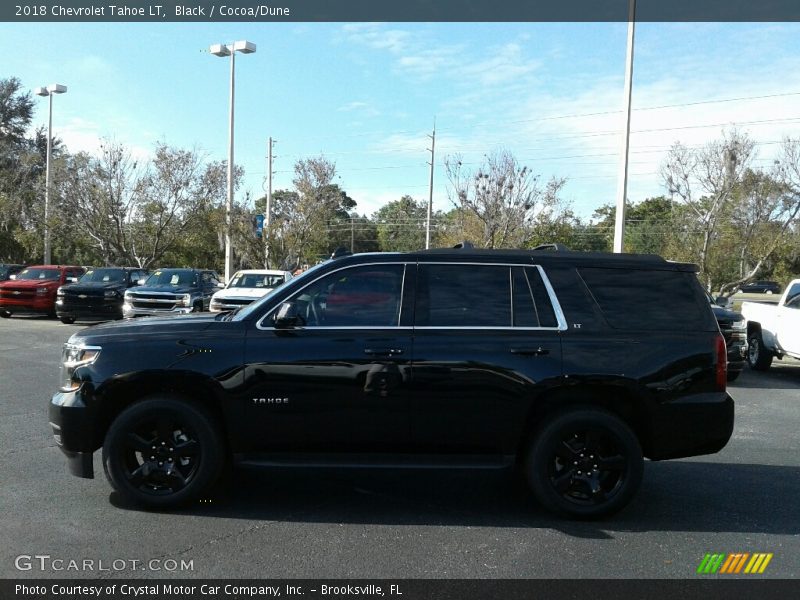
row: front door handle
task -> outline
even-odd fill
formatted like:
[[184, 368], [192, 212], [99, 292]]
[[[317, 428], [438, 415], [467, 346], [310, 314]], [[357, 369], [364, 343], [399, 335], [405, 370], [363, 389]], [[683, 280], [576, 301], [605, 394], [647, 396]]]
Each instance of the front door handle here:
[[540, 346], [536, 348], [511, 348], [511, 353], [516, 354], [528, 356], [541, 356], [549, 354], [550, 351]]
[[376, 349], [368, 348], [364, 349], [364, 353], [368, 355], [379, 356], [394, 356], [399, 355], [403, 353], [403, 349], [395, 348], [380, 348]]

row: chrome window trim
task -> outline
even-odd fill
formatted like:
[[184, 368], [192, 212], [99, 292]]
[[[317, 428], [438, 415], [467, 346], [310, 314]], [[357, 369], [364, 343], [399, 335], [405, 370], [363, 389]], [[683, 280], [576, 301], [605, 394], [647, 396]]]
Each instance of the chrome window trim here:
[[[523, 327], [463, 326], [381, 326], [377, 327], [369, 326], [330, 326], [297, 327], [293, 330], [431, 330], [486, 330], [509, 331], [564, 331], [568, 329], [565, 316], [554, 290], [542, 266], [536, 264], [512, 263], [469, 262], [457, 261], [386, 261], [346, 265], [320, 275], [295, 292], [292, 297], [296, 296], [308, 287], [322, 278], [345, 269], [367, 266], [386, 265], [404, 265], [403, 286], [408, 265], [456, 265], [479, 266], [493, 266], [508, 267], [511, 274], [511, 267], [519, 266], [524, 268], [531, 267], [538, 269], [541, 278], [549, 297], [556, 316], [558, 325], [554, 327]], [[281, 305], [279, 303], [257, 321], [256, 328], [263, 331], [276, 331], [274, 326], [264, 326], [263, 322]], [[402, 288], [400, 313], [402, 313], [403, 290]]]

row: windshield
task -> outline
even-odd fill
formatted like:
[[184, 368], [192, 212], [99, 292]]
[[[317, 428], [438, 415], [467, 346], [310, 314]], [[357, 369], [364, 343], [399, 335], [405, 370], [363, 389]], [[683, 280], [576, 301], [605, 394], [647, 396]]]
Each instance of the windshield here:
[[235, 274], [227, 288], [275, 288], [285, 282], [285, 276], [282, 274], [240, 273]]
[[[270, 300], [274, 293], [273, 292], [254, 302], [240, 309], [232, 316], [232, 320], [237, 321], [243, 320], [252, 314], [259, 311], [262, 305]], [[295, 286], [298, 285], [304, 285], [306, 281], [310, 281], [318, 270], [329, 261], [325, 261], [318, 264], [299, 275], [291, 279], [287, 285]]]
[[32, 268], [23, 270], [17, 277], [17, 280], [58, 280], [60, 277], [60, 271], [57, 269]]
[[197, 285], [197, 276], [194, 272], [187, 270], [168, 269], [166, 270], [160, 270], [156, 271], [149, 277], [145, 283], [146, 286], [162, 285], [179, 286], [184, 286]]
[[79, 280], [80, 283], [100, 282], [105, 283], [122, 283], [126, 281], [126, 274], [124, 270], [120, 269], [98, 269], [87, 271]]

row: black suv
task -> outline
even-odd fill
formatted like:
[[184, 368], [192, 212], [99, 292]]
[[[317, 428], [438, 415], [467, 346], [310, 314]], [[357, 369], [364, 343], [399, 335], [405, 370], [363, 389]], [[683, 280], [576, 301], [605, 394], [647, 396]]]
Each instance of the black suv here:
[[184, 268], [165, 268], [154, 271], [141, 287], [126, 291], [124, 298], [123, 313], [125, 317], [173, 314], [183, 314], [208, 310], [212, 294], [224, 286], [215, 271]]
[[[658, 460], [718, 452], [731, 437], [735, 406], [726, 391], [726, 346], [692, 265], [672, 263], [658, 257], [537, 250], [518, 251], [451, 249], [342, 256], [318, 265], [257, 302], [231, 313], [108, 323], [78, 332], [64, 346], [60, 391], [51, 399], [50, 422], [73, 475], [93, 478], [92, 453], [101, 448], [106, 477], [123, 498], [148, 507], [170, 507], [194, 500], [216, 481], [228, 459], [247, 465], [502, 467], [520, 464], [538, 501], [547, 508], [571, 517], [594, 517], [615, 512], [632, 499], [642, 479], [643, 457]], [[667, 307], [651, 298], [670, 297]]]
[[25, 269], [25, 265], [9, 264], [0, 264], [0, 281], [6, 281], [10, 279], [12, 275], [15, 275]]
[[123, 300], [126, 290], [138, 284], [140, 280], [148, 277], [148, 272], [140, 268], [106, 267], [90, 269], [75, 283], [58, 288], [55, 306], [57, 317], [65, 324], [73, 323], [77, 320], [98, 320], [121, 319], [123, 315]]
[[781, 286], [777, 282], [771, 281], [754, 281], [744, 284], [739, 287], [738, 291], [744, 293], [754, 293], [777, 294], [781, 293]]

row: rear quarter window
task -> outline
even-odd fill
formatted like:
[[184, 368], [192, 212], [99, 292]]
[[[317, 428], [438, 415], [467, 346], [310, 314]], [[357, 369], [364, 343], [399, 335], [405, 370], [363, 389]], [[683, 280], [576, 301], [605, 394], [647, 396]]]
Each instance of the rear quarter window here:
[[623, 268], [579, 268], [578, 271], [609, 325], [613, 328], [626, 330], [677, 331], [707, 330], [711, 327], [709, 319], [714, 319], [708, 303], [702, 301], [699, 286], [693, 273], [662, 270], [646, 270]]

